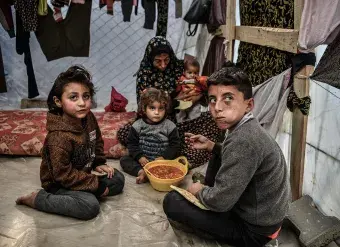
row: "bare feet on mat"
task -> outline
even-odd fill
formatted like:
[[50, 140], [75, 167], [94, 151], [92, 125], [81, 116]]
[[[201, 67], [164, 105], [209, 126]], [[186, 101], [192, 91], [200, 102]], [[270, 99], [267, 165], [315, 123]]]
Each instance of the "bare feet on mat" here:
[[16, 204], [21, 205], [26, 205], [32, 208], [34, 208], [34, 204], [36, 196], [37, 196], [38, 192], [33, 192], [27, 195], [23, 196], [22, 196], [18, 198], [17, 197]]
[[144, 170], [142, 168], [138, 173], [138, 175], [136, 179], [136, 183], [139, 184], [147, 182], [148, 179], [146, 174]]

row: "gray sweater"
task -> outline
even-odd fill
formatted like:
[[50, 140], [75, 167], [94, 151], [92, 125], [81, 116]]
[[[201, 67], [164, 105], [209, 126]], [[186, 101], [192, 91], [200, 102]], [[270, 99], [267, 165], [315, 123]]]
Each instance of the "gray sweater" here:
[[213, 187], [205, 187], [199, 192], [198, 197], [205, 206], [213, 211], [221, 212], [232, 211], [248, 223], [259, 226], [271, 226], [280, 223], [284, 218], [288, 209], [290, 198], [290, 188], [288, 180], [286, 162], [281, 150], [275, 140], [261, 127], [256, 119], [250, 118], [237, 126], [230, 132], [223, 143], [221, 155], [222, 164], [215, 178], [215, 183]]
[[165, 119], [159, 123], [153, 124], [146, 123], [143, 119], [139, 119], [134, 122], [130, 131], [128, 138], [127, 146], [129, 151], [130, 156], [131, 156], [137, 161], [144, 156], [150, 161], [154, 160], [156, 158], [161, 156], [166, 159], [172, 159], [176, 158], [179, 154], [180, 146], [180, 140], [177, 128], [175, 124], [171, 121], [169, 119]]

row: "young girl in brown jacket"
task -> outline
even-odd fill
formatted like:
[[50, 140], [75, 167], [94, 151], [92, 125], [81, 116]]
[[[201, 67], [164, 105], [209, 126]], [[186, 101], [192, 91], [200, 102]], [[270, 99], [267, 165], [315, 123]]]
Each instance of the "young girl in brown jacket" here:
[[[19, 197], [15, 203], [23, 204], [41, 211], [63, 215], [86, 220], [96, 217], [99, 212], [99, 205], [98, 198], [119, 194], [123, 189], [125, 180], [122, 173], [105, 164], [106, 160], [103, 151], [103, 140], [95, 117], [90, 110], [94, 89], [89, 72], [78, 66], [72, 66], [67, 71], [60, 74], [56, 80], [48, 96], [47, 128], [48, 132], [42, 151], [42, 161], [40, 171], [40, 177], [43, 189], [25, 196]], [[92, 169], [106, 176], [98, 176], [91, 174]]]

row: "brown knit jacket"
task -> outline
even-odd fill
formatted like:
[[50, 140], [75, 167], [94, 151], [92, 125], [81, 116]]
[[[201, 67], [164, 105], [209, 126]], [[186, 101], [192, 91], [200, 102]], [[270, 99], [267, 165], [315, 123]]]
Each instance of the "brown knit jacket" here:
[[55, 191], [60, 188], [64, 188], [72, 190], [96, 192], [99, 186], [97, 176], [90, 173], [95, 167], [106, 163], [106, 159], [103, 152], [103, 141], [99, 127], [96, 119], [91, 111], [85, 119], [85, 127], [73, 123], [57, 115], [50, 113], [47, 114], [47, 127], [48, 133], [46, 137], [42, 153], [42, 161], [40, 171], [40, 177], [43, 188], [48, 191]]

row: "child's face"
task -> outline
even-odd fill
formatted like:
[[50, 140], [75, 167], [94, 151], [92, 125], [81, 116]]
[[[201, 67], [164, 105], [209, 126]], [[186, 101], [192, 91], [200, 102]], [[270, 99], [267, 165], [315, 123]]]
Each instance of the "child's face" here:
[[153, 123], [157, 123], [161, 121], [164, 118], [165, 114], [165, 108], [164, 104], [159, 103], [161, 102], [156, 101], [151, 104], [149, 104], [146, 108], [146, 115], [149, 121], [150, 121]]
[[209, 105], [210, 111], [220, 129], [228, 129], [234, 126], [242, 119], [244, 115], [252, 110], [254, 105], [253, 98], [244, 100], [244, 94], [238, 90], [235, 86], [211, 85], [208, 90], [209, 100]]
[[85, 118], [90, 111], [92, 102], [89, 88], [82, 84], [74, 82], [71, 82], [66, 85], [63, 90], [63, 93], [60, 100], [55, 97], [55, 102], [57, 106], [62, 108], [64, 114], [65, 114], [69, 117], [79, 119]]
[[193, 79], [197, 77], [199, 73], [199, 71], [198, 67], [192, 66], [187, 66], [189, 67], [185, 70], [184, 75], [187, 79]]

